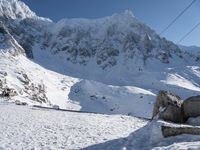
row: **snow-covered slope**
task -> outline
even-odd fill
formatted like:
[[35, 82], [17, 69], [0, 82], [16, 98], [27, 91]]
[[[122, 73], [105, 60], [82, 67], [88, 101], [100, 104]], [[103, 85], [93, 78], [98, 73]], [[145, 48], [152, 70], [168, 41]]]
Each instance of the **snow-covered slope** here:
[[189, 51], [193, 53], [200, 53], [200, 47], [196, 46], [187, 46], [179, 45], [180, 48], [186, 51]]
[[131, 117], [127, 116], [117, 115], [110, 116], [110, 115], [83, 114], [81, 113], [73, 113], [57, 111], [48, 111], [32, 108], [12, 105], [0, 102], [0, 123], [0, 149], [56, 149], [75, 150], [81, 149], [85, 147], [115, 139], [122, 138], [128, 136], [132, 132], [145, 125], [146, 121]]
[[[65, 109], [87, 111], [103, 113], [112, 114], [116, 114], [134, 115], [146, 117], [151, 117], [151, 112], [155, 95], [151, 92], [132, 86], [131, 87], [117, 86], [111, 86], [97, 82], [93, 81], [76, 78], [64, 75], [48, 70], [33, 62], [29, 60], [24, 56], [8, 56], [5, 54], [0, 55], [0, 64], [1, 72], [0, 81], [2, 81], [2, 87], [6, 87], [13, 88], [17, 90], [18, 96], [13, 97], [10, 101], [22, 101], [32, 105], [52, 105], [56, 104]], [[141, 107], [145, 109], [145, 111], [141, 111]], [[134, 107], [136, 106], [142, 106], [140, 107]]]
[[174, 137], [164, 138], [161, 131], [161, 125], [169, 125], [174, 127], [187, 126], [183, 125], [172, 124], [162, 121], [155, 121], [148, 123], [148, 122], [134, 117], [119, 115], [106, 115], [83, 113], [77, 113], [49, 110], [44, 110], [36, 108], [12, 105], [0, 100], [0, 123], [1, 121], [0, 130], [0, 149], [54, 149], [77, 150], [81, 149], [86, 150], [148, 150], [164, 150], [162, 149], [170, 150], [187, 149], [198, 150], [200, 147], [200, 137], [192, 135], [182, 135]]
[[[10, 56], [2, 54], [0, 58], [1, 76], [1, 81], [3, 81], [3, 87], [9, 86], [8, 87], [16, 89], [18, 93], [18, 96], [12, 98], [12, 102], [17, 100], [29, 103], [29, 104], [58, 105], [62, 108], [74, 110], [78, 110], [112, 114], [122, 114], [150, 118], [151, 116], [153, 104], [157, 93], [160, 89], [170, 90], [179, 94], [184, 98], [186, 98], [191, 95], [197, 95], [200, 91], [198, 84], [200, 75], [200, 68], [192, 66], [193, 67], [178, 68], [166, 70], [169, 73], [151, 72], [147, 71], [137, 77], [134, 77], [136, 79], [135, 84], [133, 81], [128, 84], [128, 79], [126, 81], [128, 86], [110, 85], [100, 82], [77, 78], [60, 74], [50, 70], [48, 70], [23, 56]], [[150, 80], [149, 82], [145, 81], [146, 79]], [[134, 79], [131, 76], [129, 79]], [[5, 71], [7, 75], [4, 76]], [[150, 77], [151, 73], [153, 77]]]
[[110, 149], [117, 150], [124, 150], [122, 149], [129, 150], [179, 150], [188, 150], [190, 149], [195, 150], [199, 150], [200, 146], [200, 137], [196, 135], [184, 135], [174, 136], [166, 138], [163, 137], [162, 132], [161, 126], [168, 126], [176, 128], [177, 127], [192, 127], [189, 125], [185, 125], [175, 124], [167, 122], [161, 121], [152, 121], [145, 126], [131, 133], [128, 137], [124, 138], [121, 138], [98, 144], [94, 145], [84, 148], [84, 150], [103, 150], [101, 149], [108, 150], [112, 150]]
[[[6, 76], [2, 75], [1, 79], [4, 87], [8, 87], [16, 89], [18, 96], [12, 98], [13, 101], [20, 100], [32, 104], [52, 105], [56, 104], [63, 108], [111, 114], [123, 114], [149, 118], [151, 117], [152, 107], [156, 95], [159, 90], [168, 90], [176, 93], [184, 99], [190, 96], [199, 94], [200, 90], [200, 70], [198, 57], [192, 53], [183, 51], [175, 44], [165, 39], [160, 37], [150, 28], [135, 18], [131, 11], [127, 11], [107, 17], [93, 20], [83, 19], [64, 19], [56, 23], [48, 19], [37, 17], [23, 2], [15, 0], [1, 0], [0, 6], [1, 31], [1, 39], [7, 40], [1, 40], [0, 47], [1, 52], [0, 59], [0, 67], [2, 72], [6, 72]], [[4, 46], [6, 42], [9, 50]], [[17, 55], [12, 54], [17, 51]]]
[[196, 55], [198, 55], [199, 60], [200, 58], [200, 47], [196, 46], [185, 46], [179, 45], [180, 48], [186, 52], [192, 53]]

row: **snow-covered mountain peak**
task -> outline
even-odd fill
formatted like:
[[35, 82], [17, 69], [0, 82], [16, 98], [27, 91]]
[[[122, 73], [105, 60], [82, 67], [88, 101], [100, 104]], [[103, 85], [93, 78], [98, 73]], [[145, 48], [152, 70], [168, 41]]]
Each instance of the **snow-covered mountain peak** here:
[[114, 13], [113, 15], [105, 17], [95, 19], [79, 18], [65, 18], [61, 20], [56, 23], [56, 26], [60, 28], [66, 26], [76, 26], [74, 27], [81, 26], [83, 29], [86, 26], [93, 27], [97, 27], [101, 26], [102, 28], [105, 27], [106, 27], [112, 24], [124, 25], [127, 24], [129, 25], [132, 22], [138, 23], [139, 22], [134, 16], [132, 12], [133, 11], [127, 10], [123, 11], [125, 12], [118, 13]]
[[22, 2], [18, 0], [0, 0], [0, 16], [2, 16], [13, 19], [18, 19], [31, 18], [36, 16], [36, 14], [29, 9], [29, 7]]
[[[132, 20], [137, 18], [135, 17], [133, 12], [132, 11], [127, 9], [128, 10], [122, 11], [124, 12], [115, 13], [112, 15], [107, 17], [107, 18], [112, 17], [110, 18], [115, 17], [121, 19], [125, 18], [128, 19]], [[105, 16], [104, 18], [106, 18]]]
[[29, 18], [33, 19], [46, 21], [48, 22], [52, 22], [51, 20], [47, 18], [39, 17], [34, 13], [36, 12], [31, 11], [29, 7], [23, 2], [20, 0], [0, 0], [0, 17], [3, 17], [3, 19], [7, 19], [20, 20]]
[[103, 69], [110, 68], [121, 65], [126, 66], [134, 66], [131, 64], [135, 64], [134, 68], [141, 68], [144, 64], [147, 59], [151, 58], [155, 58], [159, 60], [164, 63], [169, 63], [173, 55], [179, 56], [181, 57], [180, 50], [175, 44], [165, 39], [160, 37], [150, 28], [135, 18], [132, 12], [128, 10], [122, 13], [117, 13], [110, 16], [98, 19], [64, 19], [55, 24], [55, 25], [51, 30], [47, 40], [42, 43], [44, 49], [51, 52], [55, 55], [57, 55], [66, 61], [66, 59], [74, 64], [81, 64], [87, 65], [90, 60], [96, 61], [92, 63]]
[[[156, 32], [136, 18], [130, 10], [127, 10], [121, 13], [116, 13], [111, 16], [98, 19], [64, 19], [56, 23], [51, 22], [47, 19], [38, 17], [21, 1], [13, 0], [6, 1], [4, 0], [0, 0], [1, 3], [8, 3], [6, 8], [12, 7], [13, 13], [16, 14], [27, 14], [21, 16], [21, 18], [26, 17], [16, 22], [12, 20], [17, 16], [12, 17], [9, 20], [3, 19], [13, 36], [24, 49], [29, 57], [37, 59], [39, 52], [35, 52], [35, 47], [37, 47], [37, 51], [43, 49], [47, 54], [44, 55], [52, 55], [52, 57], [59, 57], [59, 61], [61, 60], [67, 64], [69, 62], [75, 65], [79, 65], [88, 66], [92, 63], [96, 68], [100, 68], [104, 70], [111, 68], [116, 67], [120, 70], [125, 67], [138, 69], [143, 67], [147, 60], [152, 59], [160, 60], [161, 63], [169, 63], [174, 57], [182, 57], [181, 49], [172, 42], [160, 37]], [[19, 7], [25, 9], [17, 9]], [[7, 5], [0, 5], [1, 7]]]
[[128, 9], [127, 10], [126, 9], [124, 13], [130, 16], [135, 17], [132, 11]]

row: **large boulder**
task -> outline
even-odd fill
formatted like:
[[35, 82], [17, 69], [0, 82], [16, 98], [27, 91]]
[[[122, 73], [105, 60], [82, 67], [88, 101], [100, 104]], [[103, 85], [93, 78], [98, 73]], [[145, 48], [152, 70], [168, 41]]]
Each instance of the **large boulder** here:
[[196, 96], [190, 97], [183, 102], [183, 108], [184, 116], [185, 120], [186, 120], [191, 117], [196, 117], [200, 116], [200, 95], [198, 96]]
[[185, 126], [181, 125], [171, 126], [162, 125], [161, 128], [162, 133], [164, 137], [178, 136], [179, 135], [184, 134], [199, 135], [200, 135], [200, 127], [196, 126], [189, 126], [183, 125]]
[[166, 107], [164, 111], [159, 113], [158, 118], [159, 119], [165, 120], [166, 121], [170, 121], [176, 123], [183, 123], [185, 122], [183, 112], [181, 107], [173, 106], [174, 105], [170, 105]]
[[156, 115], [158, 119], [166, 120], [167, 121], [171, 121], [177, 123], [183, 123], [184, 121], [182, 106], [183, 101], [182, 101], [180, 97], [174, 94], [167, 91], [160, 91], [158, 94], [156, 101], [154, 105], [152, 120]]
[[13, 97], [18, 95], [18, 93], [14, 90], [16, 89], [8, 88], [4, 88], [1, 94], [2, 97]]

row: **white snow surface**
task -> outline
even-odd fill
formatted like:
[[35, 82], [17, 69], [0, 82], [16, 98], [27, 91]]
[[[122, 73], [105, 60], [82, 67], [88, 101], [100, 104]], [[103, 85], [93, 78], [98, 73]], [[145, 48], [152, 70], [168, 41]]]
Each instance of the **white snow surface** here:
[[200, 136], [185, 135], [175, 136], [177, 137], [163, 138], [161, 131], [161, 125], [167, 125], [176, 127], [181, 125], [168, 123], [163, 121], [156, 121], [148, 122], [131, 116], [115, 115], [107, 115], [87, 113], [80, 113], [51, 110], [41, 109], [28, 106], [17, 106], [1, 100], [0, 105], [0, 149], [36, 149], [40, 150], [47, 149], [58, 150], [56, 149], [75, 150], [81, 149], [86, 150], [151, 150], [149, 149], [157, 150], [161, 150], [165, 149], [170, 150], [182, 149], [186, 150], [190, 149], [197, 150], [200, 148]]
[[128, 136], [132, 132], [145, 125], [146, 121], [131, 117], [119, 115], [113, 115], [111, 116], [107, 115], [87, 114], [77, 113], [65, 112], [50, 110], [42, 110], [34, 108], [23, 106], [18, 106], [10, 104], [3, 102], [5, 103], [0, 103], [0, 149], [38, 149], [36, 150], [51, 149], [56, 150], [61, 149], [70, 150], [81, 149], [85, 147], [115, 139], [122, 138]]

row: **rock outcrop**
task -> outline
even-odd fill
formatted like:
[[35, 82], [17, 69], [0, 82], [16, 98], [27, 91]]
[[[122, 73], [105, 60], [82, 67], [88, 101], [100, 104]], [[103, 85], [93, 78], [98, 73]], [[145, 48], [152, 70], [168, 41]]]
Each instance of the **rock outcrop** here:
[[195, 96], [187, 98], [183, 103], [183, 108], [184, 116], [185, 120], [186, 120], [191, 117], [196, 117], [200, 116], [200, 94], [199, 96]]
[[31, 100], [41, 103], [45, 103], [50, 104], [50, 103], [46, 95], [46, 89], [44, 84], [43, 83], [39, 84], [31, 83], [29, 85], [25, 85], [25, 87], [24, 92], [29, 95]]
[[189, 117], [196, 117], [200, 116], [200, 95], [187, 98], [186, 100], [182, 101], [180, 97], [176, 95], [166, 91], [160, 91], [155, 102], [154, 107], [152, 119], [155, 118], [156, 115], [158, 119], [161, 119], [167, 121], [171, 121], [177, 123], [183, 123], [187, 121]]
[[200, 135], [200, 127], [192, 126], [179, 126], [175, 127], [171, 126], [161, 126], [161, 130], [164, 137], [176, 136], [178, 135], [185, 134]]
[[178, 123], [182, 123], [184, 121], [183, 117], [182, 108], [182, 102], [183, 102], [180, 97], [172, 93], [165, 91], [160, 91], [157, 97], [154, 107], [152, 119], [153, 118], [156, 116], [159, 118], [157, 119], [162, 119], [168, 121], [170, 121]]
[[1, 94], [2, 97], [13, 97], [18, 95], [15, 89], [9, 88], [4, 88]]
[[180, 97], [176, 95], [166, 91], [160, 91], [157, 97], [154, 107], [153, 113], [153, 117], [151, 118], [155, 118], [156, 115], [158, 120], [159, 119], [176, 123], [185, 123], [189, 125], [182, 125], [174, 124], [162, 125], [161, 128], [162, 133], [164, 137], [169, 137], [184, 134], [200, 135], [200, 127], [198, 126], [192, 126], [187, 123], [188, 118], [192, 117], [196, 117], [200, 116], [200, 96], [195, 96], [187, 98], [185, 101], [182, 101]]

